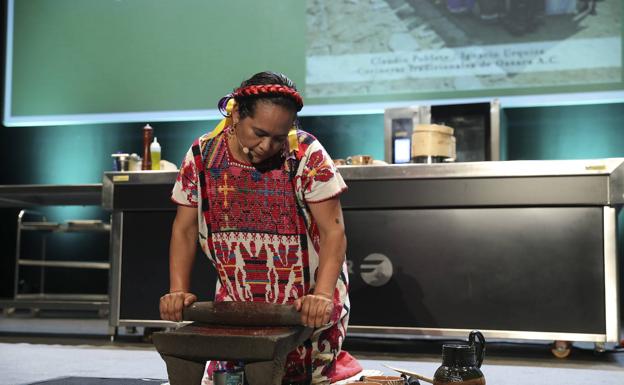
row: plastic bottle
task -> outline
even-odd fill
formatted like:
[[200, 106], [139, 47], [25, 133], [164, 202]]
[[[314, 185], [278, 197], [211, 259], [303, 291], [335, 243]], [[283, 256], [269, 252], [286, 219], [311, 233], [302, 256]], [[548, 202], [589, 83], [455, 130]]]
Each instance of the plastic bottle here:
[[150, 144], [151, 166], [152, 171], [153, 170], [160, 170], [161, 151], [161, 147], [159, 143], [158, 142], [156, 137], [154, 137], [154, 141]]
[[153, 129], [148, 123], [143, 129], [143, 155], [141, 169], [144, 170], [150, 170], [152, 169], [150, 149], [150, 144], [152, 140], [153, 134]]

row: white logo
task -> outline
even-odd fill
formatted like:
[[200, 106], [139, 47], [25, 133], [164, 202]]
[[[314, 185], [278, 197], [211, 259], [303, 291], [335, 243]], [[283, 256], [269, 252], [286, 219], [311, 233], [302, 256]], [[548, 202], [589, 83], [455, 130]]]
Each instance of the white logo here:
[[371, 286], [378, 287], [385, 285], [391, 278], [393, 274], [393, 267], [389, 258], [382, 254], [377, 253], [373, 253], [364, 258], [363, 262], [360, 266], [360, 274], [364, 282]]

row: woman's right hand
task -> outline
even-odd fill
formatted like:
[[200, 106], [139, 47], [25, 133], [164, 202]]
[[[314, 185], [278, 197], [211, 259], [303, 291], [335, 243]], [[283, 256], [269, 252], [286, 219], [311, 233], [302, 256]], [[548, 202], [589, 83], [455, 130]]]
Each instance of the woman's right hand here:
[[197, 301], [197, 298], [194, 294], [186, 292], [174, 292], [163, 295], [160, 299], [160, 307], [159, 305], [161, 319], [165, 320], [178, 322], [183, 320], [183, 313], [182, 315], [183, 308], [188, 306]]

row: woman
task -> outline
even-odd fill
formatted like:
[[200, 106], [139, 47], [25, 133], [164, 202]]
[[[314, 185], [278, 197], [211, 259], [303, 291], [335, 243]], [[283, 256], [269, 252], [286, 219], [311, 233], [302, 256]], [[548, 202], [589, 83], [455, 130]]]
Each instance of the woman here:
[[202, 249], [214, 265], [218, 273], [215, 301], [247, 301], [294, 304], [301, 314], [302, 324], [317, 328], [309, 340], [289, 354], [285, 370], [284, 383], [325, 383], [334, 382], [357, 374], [362, 369], [356, 361], [341, 348], [348, 322], [349, 310], [347, 271], [345, 261], [346, 240], [339, 196], [347, 187], [325, 150], [313, 136], [297, 128], [297, 113], [303, 106], [303, 101], [292, 81], [282, 74], [262, 71], [245, 81], [231, 94], [221, 99], [219, 107], [226, 117], [214, 131], [197, 139], [186, 155], [172, 193], [172, 199], [178, 206], [170, 243], [170, 292], [161, 298], [160, 309], [162, 319], [181, 321], [182, 308], [196, 301], [196, 296], [189, 292], [189, 280], [198, 237]]

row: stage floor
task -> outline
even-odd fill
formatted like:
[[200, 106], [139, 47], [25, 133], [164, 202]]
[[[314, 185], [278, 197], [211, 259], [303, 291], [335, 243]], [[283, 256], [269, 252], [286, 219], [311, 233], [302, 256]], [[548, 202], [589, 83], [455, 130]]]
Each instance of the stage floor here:
[[[141, 334], [122, 334], [113, 343], [107, 336], [107, 322], [102, 319], [67, 319], [14, 316], [0, 316], [0, 384], [21, 385], [58, 379], [54, 384], [75, 384], [68, 377], [117, 378], [115, 385], [123, 384], [132, 385], [144, 378], [143, 384], [155, 384], [167, 377], [165, 365], [151, 344], [142, 341]], [[606, 353], [596, 354], [593, 350], [593, 344], [575, 344], [571, 354], [567, 359], [557, 359], [551, 355], [548, 344], [543, 342], [521, 343], [506, 341], [492, 341], [487, 347], [486, 357], [482, 369], [489, 384], [504, 385], [528, 384], [535, 385], [551, 385], [555, 384], [578, 385], [594, 384], [615, 385], [624, 384], [624, 351], [608, 344]], [[357, 358], [365, 369], [378, 370], [387, 374], [395, 374], [383, 364], [410, 370], [431, 377], [440, 363], [442, 340], [402, 340], [394, 339], [374, 340], [358, 337], [348, 336], [343, 347]], [[111, 382], [91, 382], [103, 385]]]

